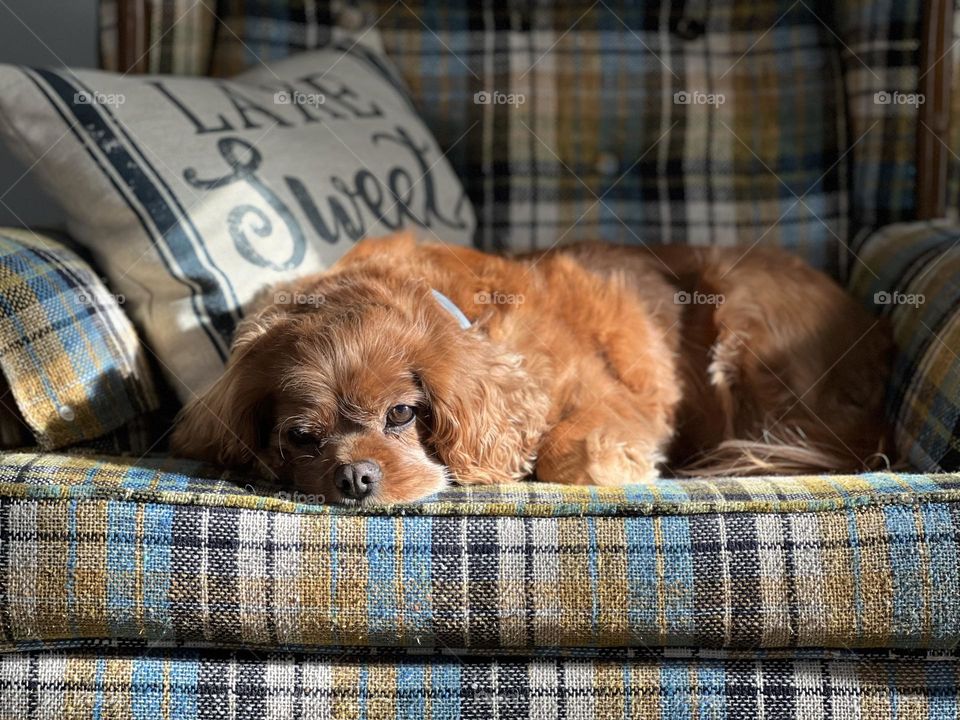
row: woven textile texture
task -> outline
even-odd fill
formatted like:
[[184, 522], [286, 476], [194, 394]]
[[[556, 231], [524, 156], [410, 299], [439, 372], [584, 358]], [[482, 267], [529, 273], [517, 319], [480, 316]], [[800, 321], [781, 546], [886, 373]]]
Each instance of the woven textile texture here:
[[[919, 68], [924, 3], [920, 0], [844, 0], [834, 3], [805, 3], [817, 10], [835, 35], [842, 71], [847, 115], [848, 151], [851, 170], [849, 175], [851, 231], [875, 227], [916, 218], [917, 137], [919, 122], [919, 106], [927, 100], [918, 95], [920, 79], [929, 68]], [[848, 267], [854, 268], [856, 259], [850, 258]]]
[[[789, 246], [822, 267], [837, 271], [839, 247], [834, 237], [846, 234], [844, 166], [835, 164], [845, 144], [839, 64], [833, 60], [832, 40], [815, 13], [785, 0], [744, 3], [607, 3], [592, 5], [523, 2], [495, 7], [427, 1], [394, 4], [384, 1], [368, 6], [364, 17], [375, 24], [387, 52], [401, 70], [424, 118], [462, 178], [477, 210], [481, 245], [487, 249], [547, 247], [559, 241], [600, 239], [623, 242], [723, 243], [763, 241]], [[277, 53], [277, 38], [293, 38], [294, 18], [279, 16], [270, 3], [233, 2], [222, 16], [233, 32], [221, 34], [214, 54], [217, 71], [230, 67], [224, 57], [250, 61]], [[768, 62], [777, 63], [778, 73], [768, 73]]]
[[[216, 28], [216, 0], [163, 0], [146, 3], [149, 46], [142, 60], [147, 64], [146, 72], [191, 75], [203, 75], [208, 73], [213, 38]], [[129, 68], [119, 68], [118, 41], [118, 0], [101, 0], [99, 4], [100, 60], [102, 68], [122, 72]]]
[[101, 437], [157, 407], [158, 400], [141, 342], [121, 307], [122, 298], [111, 294], [87, 263], [54, 239], [23, 231], [0, 228], [0, 367], [23, 419], [32, 430], [41, 447], [53, 449]]
[[92, 717], [195, 720], [262, 720], [387, 719], [452, 720], [601, 718], [607, 720], [642, 718], [742, 720], [762, 717], [793, 720], [823, 717], [916, 720], [955, 718], [959, 710], [957, 661], [951, 657], [867, 655], [802, 655], [790, 658], [712, 655], [708, 653], [642, 654], [594, 658], [476, 658], [464, 655], [332, 656], [164, 653], [157, 650], [139, 657], [108, 651], [102, 655], [42, 653], [0, 657], [0, 689], [7, 701], [0, 708], [1, 720], [85, 720]]
[[949, 221], [892, 224], [867, 238], [857, 250], [862, 262], [855, 267], [851, 282], [852, 291], [876, 310], [881, 310], [892, 325], [897, 351], [889, 398], [890, 417], [894, 417], [897, 449], [913, 468], [927, 472], [960, 470], [960, 226]]
[[878, 475], [706, 481], [660, 481], [611, 490], [526, 484], [488, 488], [453, 488], [420, 505], [356, 509], [301, 504], [197, 467], [161, 459], [136, 465], [51, 455], [6, 455], [0, 470], [0, 632], [5, 649], [64, 646], [75, 640], [117, 638], [278, 648], [385, 646], [535, 650], [563, 647], [635, 647], [691, 645], [705, 647], [954, 648], [960, 639], [960, 476]]
[[[450, 157], [477, 209], [482, 247], [522, 249], [581, 239], [605, 239], [623, 242], [774, 243], [791, 248], [826, 270], [843, 275], [851, 261], [848, 238], [853, 229], [914, 218], [916, 101], [918, 78], [921, 1], [851, 0], [836, 4], [766, 0], [759, 2], [601, 3], [590, 5], [522, 2], [491, 6], [437, 1], [279, 4], [262, 0], [224, 0], [218, 4], [210, 68], [222, 76], [324, 43], [340, 31], [382, 44], [407, 81], [424, 119]], [[176, 57], [193, 54], [199, 35], [200, 14], [167, 11], [178, 32], [161, 37], [151, 56], [152, 71], [171, 72]]]

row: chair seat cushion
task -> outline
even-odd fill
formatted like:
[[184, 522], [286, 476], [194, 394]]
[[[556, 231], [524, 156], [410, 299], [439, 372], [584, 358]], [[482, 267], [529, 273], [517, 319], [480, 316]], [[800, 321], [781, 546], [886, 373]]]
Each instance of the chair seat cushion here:
[[560, 487], [534, 483], [450, 489], [417, 505], [349, 508], [302, 503], [306, 499], [183, 461], [155, 457], [134, 463], [117, 458], [39, 454], [0, 455], [0, 633], [5, 650], [72, 646], [84, 641], [108, 639], [297, 650], [339, 647], [469, 648], [521, 652], [560, 648], [691, 646], [723, 648], [953, 648], [960, 638], [960, 475], [881, 474], [711, 480], [662, 480], [619, 488]]
[[155, 647], [139, 654], [101, 647], [88, 652], [20, 654], [0, 658], [0, 682], [5, 699], [0, 718], [77, 720], [97, 717], [217, 720], [226, 717], [286, 720], [340, 718], [443, 720], [494, 718], [550, 720], [564, 718], [601, 718], [738, 719], [770, 717], [786, 720], [817, 718], [931, 718], [953, 718], [958, 714], [957, 659], [918, 654], [858, 653], [733, 653], [702, 651], [621, 651], [583, 656], [508, 657], [492, 658], [460, 653], [401, 653], [305, 655], [166, 651]]

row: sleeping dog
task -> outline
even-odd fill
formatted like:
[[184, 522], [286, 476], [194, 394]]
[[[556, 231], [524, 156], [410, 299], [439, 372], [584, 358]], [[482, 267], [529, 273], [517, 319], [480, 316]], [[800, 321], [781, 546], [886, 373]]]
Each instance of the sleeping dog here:
[[883, 397], [892, 345], [886, 330], [827, 277], [781, 249], [658, 247], [649, 250], [590, 243], [510, 258], [459, 247], [417, 243], [409, 233], [360, 242], [328, 272], [271, 289], [259, 310], [240, 325], [225, 373], [204, 396], [184, 408], [173, 437], [175, 452], [233, 467], [256, 469], [301, 491], [348, 503], [411, 501], [429, 495], [449, 483], [482, 484], [535, 478], [552, 483], [612, 485], [648, 480], [660, 473], [707, 475], [772, 474], [863, 470], [884, 459]]

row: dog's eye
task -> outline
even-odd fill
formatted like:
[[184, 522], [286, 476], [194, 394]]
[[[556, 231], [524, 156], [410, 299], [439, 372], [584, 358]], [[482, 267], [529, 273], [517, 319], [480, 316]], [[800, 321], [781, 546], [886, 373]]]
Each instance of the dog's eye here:
[[406, 425], [414, 419], [416, 413], [414, 407], [407, 405], [398, 405], [391, 408], [388, 412], [386, 418], [388, 428], [398, 428]]
[[298, 445], [304, 445], [315, 444], [319, 442], [318, 436], [310, 430], [305, 428], [292, 428], [287, 431], [287, 437], [291, 443]]

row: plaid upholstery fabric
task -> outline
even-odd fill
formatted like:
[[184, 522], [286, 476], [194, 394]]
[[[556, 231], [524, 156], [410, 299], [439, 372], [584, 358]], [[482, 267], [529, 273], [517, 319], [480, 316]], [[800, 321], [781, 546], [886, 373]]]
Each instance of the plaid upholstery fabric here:
[[953, 648], [960, 640], [960, 476], [877, 475], [705, 481], [668, 481], [606, 489], [537, 485], [451, 489], [420, 505], [357, 509], [302, 504], [252, 493], [236, 479], [165, 458], [136, 464], [50, 455], [6, 455], [0, 470], [0, 629], [5, 650], [54, 647], [85, 639], [157, 640], [277, 648], [385, 646], [529, 649], [697, 645], [703, 647]]
[[161, 453], [168, 450], [176, 409], [179, 409], [179, 404], [171, 400], [175, 397], [170, 393], [166, 399], [165, 406], [158, 411], [139, 415], [121, 427], [95, 439], [73, 445], [64, 450], [69, 453], [82, 455], [101, 454], [142, 457], [151, 453]]
[[[153, 34], [160, 39], [150, 54], [151, 72], [170, 72], [190, 68], [205, 72], [205, 62], [177, 63], [177, 57], [211, 57], [211, 71], [222, 76], [326, 42], [333, 32], [345, 31], [384, 46], [404, 74], [425, 119], [459, 171], [480, 214], [484, 247], [525, 249], [564, 240], [609, 238], [624, 242], [775, 242], [799, 251], [820, 266], [843, 273], [848, 263], [848, 230], [914, 219], [921, 0], [847, 0], [835, 4], [781, 1], [672, 4], [605, 2], [589, 6], [526, 2], [490, 7], [463, 5], [453, 8], [434, 0], [286, 3], [263, 0], [221, 0], [215, 14], [205, 8], [182, 9], [178, 0], [154, 3]], [[523, 104], [475, 104], [473, 95], [483, 91], [524, 98]], [[724, 96], [721, 107], [698, 105], [696, 92]], [[691, 104], [675, 104], [672, 93], [687, 91]], [[960, 170], [953, 164], [951, 188], [960, 187]], [[104, 33], [111, 37], [108, 10]]]
[[851, 220], [853, 230], [916, 219], [916, 139], [919, 123], [918, 98], [921, 25], [924, 3], [920, 0], [844, 0], [833, 4], [824, 17], [840, 46], [839, 61], [841, 66], [845, 93], [851, 171], [849, 175]]
[[[850, 0], [834, 5], [768, 0], [762, 3], [689, 3], [665, 9], [651, 3], [599, 3], [588, 8], [558, 3], [452, 8], [434, 1], [280, 4], [258, 0], [225, 0], [219, 4], [212, 70], [222, 76], [325, 42], [333, 32], [345, 30], [384, 46], [405, 76], [425, 118], [463, 177], [480, 212], [484, 247], [525, 249], [565, 239], [604, 238], [627, 242], [775, 242], [793, 248], [828, 270], [844, 271], [849, 217], [856, 228], [913, 218], [917, 104], [898, 101], [917, 91], [921, 1]], [[521, 105], [474, 103], [474, 94], [484, 92], [523, 98]], [[698, 104], [699, 93], [724, 97], [720, 107]], [[674, 92], [686, 92], [693, 101], [685, 105], [674, 102]]]
[[[217, 1], [201, 2], [194, 0], [163, 0], [146, 3], [149, 13], [149, 46], [146, 52], [146, 57], [149, 73], [165, 73], [189, 75], [203, 75], [208, 73], [216, 22], [215, 6]], [[100, 22], [100, 64], [103, 69], [122, 72], [128, 69], [119, 67], [118, 42], [118, 0], [99, 0]]]
[[630, 657], [493, 659], [464, 656], [366, 656], [326, 657], [286, 655], [155, 653], [140, 657], [105, 651], [102, 655], [41, 653], [0, 657], [0, 691], [7, 700], [0, 709], [1, 720], [84, 720], [96, 718], [211, 720], [224, 718], [288, 720], [338, 718], [445, 720], [620, 718], [712, 719], [716, 720], [846, 718], [937, 720], [956, 717], [960, 709], [957, 659], [950, 657], [863, 655], [734, 658], [708, 653], [649, 654]]
[[913, 468], [928, 472], [960, 469], [960, 281], [960, 227], [948, 221], [894, 224], [866, 238], [858, 252], [863, 262], [855, 266], [851, 286], [854, 292], [890, 318], [898, 348], [889, 399], [891, 417], [895, 418], [896, 445]]
[[[592, 5], [526, 2], [490, 6], [440, 3], [432, 0], [398, 3], [384, 1], [360, 5], [358, 31], [373, 21], [387, 52], [405, 76], [423, 116], [460, 175], [477, 210], [483, 248], [523, 250], [582, 239], [646, 242], [734, 243], [760, 241], [785, 245], [835, 273], [839, 262], [838, 237], [846, 236], [846, 169], [838, 162], [845, 145], [840, 71], [833, 54], [834, 41], [812, 6], [783, 0], [673, 4], [606, 2]], [[238, 0], [225, 3], [219, 15], [230, 30], [220, 34], [213, 64], [219, 73], [233, 69], [231, 60], [253, 63], [290, 51], [325, 15], [309, 22], [292, 6]]]
[[31, 232], [3, 229], [0, 235], [0, 365], [21, 414], [43, 448], [52, 449], [100, 437], [157, 406], [157, 398], [140, 341], [118, 303], [87, 264], [65, 246]]
[[[430, 0], [407, 3], [391, 2], [283, 4], [244, 0], [227, 0], [217, 5], [219, 27], [213, 53], [213, 71], [224, 75], [322, 43], [338, 30], [348, 30], [367, 41], [382, 43], [405, 76], [424, 117], [460, 174], [481, 217], [481, 244], [488, 249], [546, 247], [560, 240], [605, 239], [627, 242], [773, 242], [790, 247], [822, 267], [837, 273], [847, 230], [847, 169], [840, 160], [846, 143], [840, 68], [833, 55], [834, 40], [822, 9], [811, 4], [772, 0], [761, 3], [690, 4], [662, 11], [652, 4], [602, 3], [585, 10], [577, 5], [522, 3], [488, 9], [466, 5], [452, 7]], [[766, 72], [767, 58], [775, 58], [780, 74]], [[495, 100], [489, 104], [476, 103], [477, 92]], [[768, 107], [767, 113], [742, 112], [747, 107]], [[520, 98], [520, 104], [499, 104], [499, 99]], [[701, 99], [720, 98], [721, 105], [702, 104]], [[782, 119], [776, 128], [765, 121], [773, 115]]]

